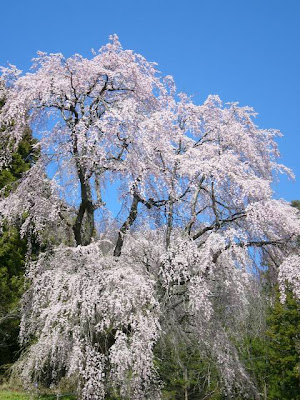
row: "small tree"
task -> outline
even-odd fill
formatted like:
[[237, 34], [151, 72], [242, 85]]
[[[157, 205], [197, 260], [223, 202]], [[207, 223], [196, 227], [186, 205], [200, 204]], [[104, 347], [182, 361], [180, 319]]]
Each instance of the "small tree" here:
[[[161, 78], [154, 65], [132, 51], [124, 50], [114, 35], [110, 42], [89, 60], [79, 55], [66, 59], [60, 54], [37, 53], [32, 72], [22, 76], [14, 67], [1, 69], [9, 92], [0, 118], [5, 129], [0, 135], [7, 145], [2, 151], [1, 166], [11, 163], [13, 148], [19, 143], [28, 120], [39, 140], [41, 155], [38, 163], [25, 174], [15, 192], [0, 201], [0, 211], [3, 217], [12, 222], [26, 215], [21, 234], [35, 236], [48, 243], [48, 248], [29, 264], [27, 273], [32, 286], [24, 297], [21, 337], [23, 342], [31, 345], [19, 364], [23, 380], [56, 383], [65, 375], [78, 377], [80, 398], [101, 399], [108, 395], [134, 399], [160, 399], [160, 388], [153, 360], [153, 349], [159, 337], [171, 334], [181, 342], [191, 340], [198, 343], [200, 352], [209, 352], [219, 369], [223, 393], [234, 396], [243, 393], [254, 399], [258, 396], [256, 388], [240, 361], [233, 339], [248, 312], [248, 297], [256, 291], [254, 270], [264, 250], [275, 260], [285, 260], [300, 229], [296, 210], [284, 201], [272, 200], [271, 184], [274, 172], [290, 172], [276, 162], [278, 151], [275, 141], [276, 131], [259, 129], [253, 122], [254, 112], [250, 107], [240, 107], [235, 103], [223, 105], [218, 96], [209, 96], [202, 106], [195, 105], [186, 94], [177, 94], [172, 77]], [[124, 205], [117, 231], [103, 200], [103, 191], [110, 182], [116, 182]], [[298, 265], [293, 264], [293, 287], [298, 295]], [[287, 270], [283, 262], [280, 274], [283, 286]]]

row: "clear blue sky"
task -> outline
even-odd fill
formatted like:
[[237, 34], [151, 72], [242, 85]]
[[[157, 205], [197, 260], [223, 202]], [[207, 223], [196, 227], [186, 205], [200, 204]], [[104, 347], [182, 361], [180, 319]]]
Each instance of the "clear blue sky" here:
[[295, 172], [297, 179], [295, 184], [283, 178], [276, 187], [276, 197], [282, 197], [288, 200], [300, 199], [300, 6], [300, 0], [121, 0], [49, 0], [2, 0], [0, 7], [1, 18], [0, 29], [0, 66], [9, 62], [26, 71], [37, 50], [49, 52], [63, 52], [67, 57], [77, 52], [89, 56], [91, 47], [97, 49], [107, 42], [109, 34], [117, 33], [124, 48], [132, 49], [142, 54], [150, 61], [157, 61], [162, 73], [173, 75], [178, 88], [195, 96], [195, 101], [200, 103], [210, 94], [219, 94], [223, 101], [239, 101], [241, 105], [252, 105], [260, 115], [256, 122], [262, 127], [280, 129], [285, 135], [279, 142], [283, 162]]

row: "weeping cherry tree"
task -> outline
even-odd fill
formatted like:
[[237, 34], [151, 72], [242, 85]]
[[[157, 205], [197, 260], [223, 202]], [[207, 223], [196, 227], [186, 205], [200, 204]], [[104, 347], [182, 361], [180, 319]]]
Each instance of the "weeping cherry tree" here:
[[[29, 288], [23, 298], [21, 341], [26, 350], [17, 365], [24, 383], [40, 382], [45, 385], [58, 384], [63, 377], [76, 378], [80, 399], [101, 399], [117, 396], [122, 399], [160, 399], [163, 385], [158, 379], [153, 352], [156, 343], [167, 336], [173, 340], [198, 343], [199, 350], [213, 358], [218, 368], [223, 390], [229, 398], [240, 393], [252, 399], [260, 397], [256, 386], [241, 363], [232, 340], [249, 314], [249, 302], [259, 298], [257, 272], [263, 258], [279, 280], [283, 302], [286, 285], [300, 297], [299, 262], [295, 244], [300, 231], [298, 211], [283, 200], [273, 200], [271, 184], [277, 173], [293, 174], [276, 161], [279, 155], [275, 139], [281, 132], [257, 128], [254, 122], [255, 113], [251, 107], [240, 107], [237, 103], [223, 104], [218, 96], [209, 96], [202, 106], [195, 104], [187, 94], [177, 92], [172, 76], [162, 77], [154, 65], [132, 51], [123, 50], [116, 35], [89, 60], [77, 54], [68, 59], [61, 54], [38, 53], [30, 72], [24, 74], [15, 67], [1, 68], [6, 101], [0, 114], [1, 140], [0, 169], [8, 168], [14, 150], [22, 139], [25, 127], [29, 125], [38, 141], [40, 157], [7, 198], [1, 190], [0, 213], [2, 222], [21, 223], [21, 233], [30, 242], [32, 236], [42, 244], [38, 257], [31, 259], [29, 250], [27, 269]], [[113, 218], [109, 205], [105, 204], [105, 193], [110, 184], [117, 188], [121, 208], [117, 218]]]

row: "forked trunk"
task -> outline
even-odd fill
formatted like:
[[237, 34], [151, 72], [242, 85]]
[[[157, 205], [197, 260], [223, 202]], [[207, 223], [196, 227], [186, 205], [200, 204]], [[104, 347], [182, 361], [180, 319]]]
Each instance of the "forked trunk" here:
[[83, 172], [81, 168], [78, 173], [80, 182], [81, 190], [81, 202], [73, 228], [74, 235], [77, 246], [81, 245], [85, 246], [90, 244], [92, 237], [94, 233], [95, 224], [94, 219], [94, 208], [92, 198], [92, 194], [90, 185], [89, 181], [85, 177]]

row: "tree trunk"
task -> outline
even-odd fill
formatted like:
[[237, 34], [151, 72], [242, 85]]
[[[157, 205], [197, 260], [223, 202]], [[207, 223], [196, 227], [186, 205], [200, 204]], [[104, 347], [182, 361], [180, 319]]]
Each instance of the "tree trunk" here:
[[166, 241], [166, 249], [168, 249], [170, 245], [172, 229], [173, 229], [173, 208], [174, 202], [170, 195], [169, 198], [167, 209], [167, 222]]
[[184, 399], [187, 400], [188, 400], [188, 377], [187, 370], [185, 367], [184, 372], [184, 378], [185, 384], [184, 395]]
[[75, 236], [76, 246], [81, 245], [85, 246], [90, 244], [92, 237], [94, 233], [95, 224], [94, 219], [94, 210], [91, 191], [90, 182], [86, 179], [82, 168], [79, 168], [78, 173], [80, 182], [81, 192], [81, 202], [73, 228], [74, 236]]

